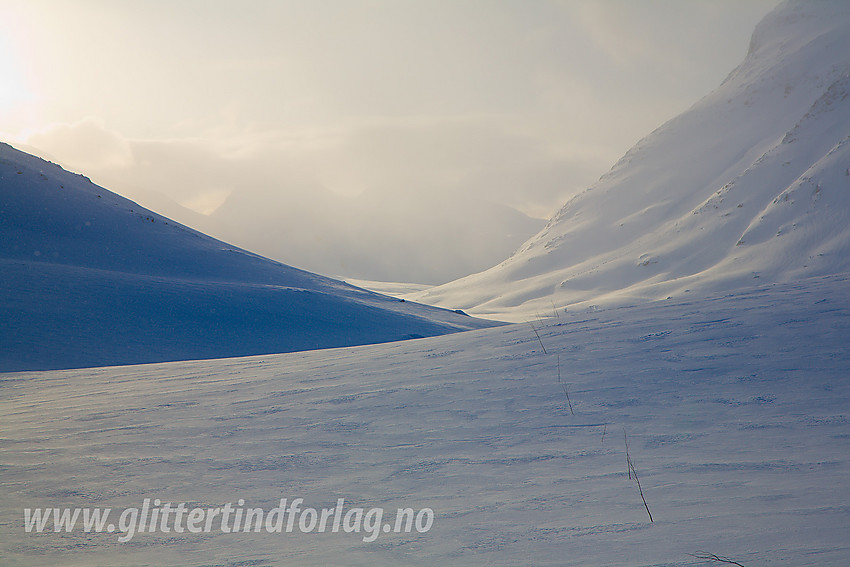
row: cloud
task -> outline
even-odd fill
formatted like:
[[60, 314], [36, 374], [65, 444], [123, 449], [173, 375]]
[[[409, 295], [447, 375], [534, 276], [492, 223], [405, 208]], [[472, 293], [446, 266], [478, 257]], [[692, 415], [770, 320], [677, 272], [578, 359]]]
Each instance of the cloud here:
[[[54, 125], [30, 137], [26, 143], [62, 157], [61, 164], [90, 176], [96, 182], [186, 224], [278, 260], [325, 274], [363, 278], [439, 283], [488, 267], [504, 258], [542, 226], [544, 219], [527, 216], [521, 209], [552, 209], [564, 200], [567, 164], [523, 135], [506, 131], [485, 120], [381, 121], [331, 133], [243, 132], [239, 138], [220, 143], [205, 139], [129, 140], [92, 119], [78, 123]], [[535, 179], [539, 182], [530, 192], [525, 185]]]
[[344, 194], [358, 194], [367, 186], [370, 193], [397, 199], [406, 194], [417, 194], [450, 206], [464, 202], [488, 202], [502, 204], [538, 217], [547, 217], [568, 198], [594, 180], [594, 174], [603, 171], [610, 157], [606, 155], [595, 155], [581, 144], [567, 147], [557, 139], [548, 139], [545, 132], [530, 132], [526, 122], [519, 126], [501, 117], [473, 117], [464, 119], [446, 118], [442, 119], [385, 121], [351, 129], [340, 141], [338, 146], [316, 157], [329, 162], [316, 165], [325, 186]]
[[126, 169], [132, 167], [134, 162], [133, 152], [129, 143], [118, 135], [107, 130], [97, 118], [87, 118], [72, 124], [61, 123], [49, 125], [28, 136], [25, 142], [55, 156], [61, 156], [64, 162], [71, 163], [83, 170], [98, 171], [116, 169]]
[[572, 1], [508, 2], [438, 0], [413, 4], [389, 1], [255, 2], [250, 7], [213, 1], [199, 12], [195, 3], [80, 2], [70, 6], [34, 0], [27, 2], [22, 28], [36, 48], [29, 68], [42, 86], [42, 121], [25, 141], [105, 186], [187, 224], [283, 261], [327, 274], [436, 283], [482, 269], [505, 258], [570, 197], [590, 185], [637, 140], [712, 89], [745, 53], [750, 27], [776, 0], [720, 1], [708, 5], [670, 0], [584, 2]]

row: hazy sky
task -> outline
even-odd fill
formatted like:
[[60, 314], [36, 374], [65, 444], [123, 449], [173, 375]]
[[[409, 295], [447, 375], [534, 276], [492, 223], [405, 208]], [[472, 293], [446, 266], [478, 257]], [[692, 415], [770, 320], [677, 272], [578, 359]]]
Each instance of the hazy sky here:
[[744, 58], [752, 28], [778, 0], [547, 0], [227, 0], [0, 0], [0, 138], [15, 145], [37, 148], [41, 154], [151, 208], [237, 244], [297, 266], [332, 275], [438, 283], [489, 267], [509, 254], [572, 195], [595, 181], [637, 140], [711, 91]]

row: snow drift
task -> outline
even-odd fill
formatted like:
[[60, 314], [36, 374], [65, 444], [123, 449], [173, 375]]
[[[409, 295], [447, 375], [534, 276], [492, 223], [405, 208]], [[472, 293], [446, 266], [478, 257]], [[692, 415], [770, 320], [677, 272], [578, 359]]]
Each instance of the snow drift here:
[[403, 302], [275, 262], [218, 241], [145, 209], [51, 163], [0, 144], [0, 320], [0, 370], [67, 368], [237, 356], [383, 342], [485, 327], [493, 324], [446, 310]]
[[850, 4], [840, 2], [784, 2], [756, 27], [747, 56], [717, 90], [643, 139], [594, 185], [568, 202], [543, 230], [502, 263], [486, 271], [410, 296], [427, 303], [463, 308], [474, 313], [521, 319], [537, 313], [551, 313], [553, 305], [624, 303], [661, 299], [689, 292], [720, 293], [754, 283], [754, 278], [775, 283], [846, 272], [850, 267], [850, 39]]

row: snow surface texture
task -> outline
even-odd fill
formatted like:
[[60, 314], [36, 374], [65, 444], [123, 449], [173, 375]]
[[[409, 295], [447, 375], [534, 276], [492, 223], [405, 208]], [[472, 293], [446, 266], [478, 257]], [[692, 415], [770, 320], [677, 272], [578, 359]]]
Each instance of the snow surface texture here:
[[224, 357], [372, 343], [435, 335], [494, 325], [450, 311], [404, 302], [274, 262], [196, 232], [141, 207], [51, 163], [0, 144], [0, 370], [47, 369]]
[[789, 282], [806, 277], [850, 271], [850, 36], [850, 2], [819, 1], [783, 3], [765, 18], [755, 29], [748, 55], [716, 91], [639, 142], [599, 182], [567, 203], [545, 228], [507, 260], [489, 270], [408, 297], [425, 303], [460, 308], [475, 314], [517, 321], [552, 311], [552, 306], [618, 304], [680, 296], [686, 292], [720, 293], [753, 283], [755, 278], [771, 282]]
[[[191, 566], [377, 565], [696, 566], [713, 564], [690, 556], [702, 551], [732, 558], [744, 565], [845, 566], [850, 564], [850, 380], [850, 280], [826, 277], [800, 283], [753, 288], [716, 299], [684, 300], [566, 315], [534, 322], [539, 336], [526, 324], [389, 344], [225, 360], [0, 375], [3, 438], [0, 442], [0, 565], [158, 565]], [[351, 506], [433, 508], [436, 518], [428, 533], [381, 533], [373, 543], [362, 542], [363, 533], [175, 533], [143, 533], [122, 544], [117, 533], [24, 533], [24, 507], [140, 507], [144, 498], [210, 508], [244, 499], [246, 507], [272, 508], [282, 498], [304, 497], [304, 507], [332, 507], [340, 497]], [[655, 522], [650, 522], [634, 480], [627, 477], [624, 432], [629, 436], [630, 456]]]

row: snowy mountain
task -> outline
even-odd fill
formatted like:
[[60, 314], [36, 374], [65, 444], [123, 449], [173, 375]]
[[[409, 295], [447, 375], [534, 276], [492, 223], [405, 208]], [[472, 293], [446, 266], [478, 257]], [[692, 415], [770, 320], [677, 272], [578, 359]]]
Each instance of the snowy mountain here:
[[485, 327], [494, 324], [456, 313], [390, 298], [275, 262], [206, 236], [141, 207], [51, 163], [0, 144], [0, 346], [0, 370], [65, 368], [249, 355], [391, 341]]
[[410, 296], [423, 302], [519, 320], [569, 305], [618, 304], [680, 296], [685, 292], [721, 293], [760, 281], [788, 282], [807, 277], [850, 271], [850, 33], [850, 5], [846, 1], [817, 1], [783, 2], [756, 27], [746, 58], [715, 91], [643, 139], [594, 185], [568, 202], [543, 230], [502, 263], [486, 271]]

